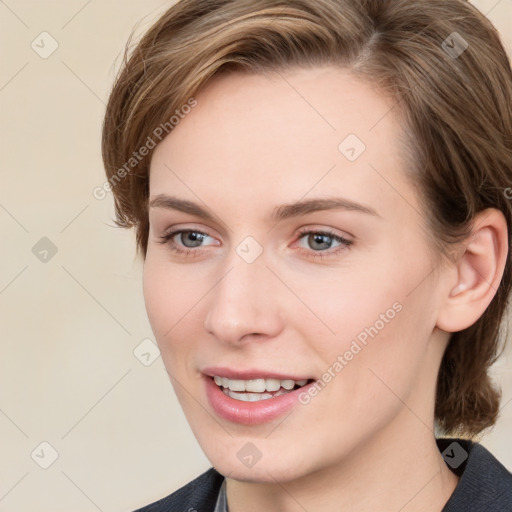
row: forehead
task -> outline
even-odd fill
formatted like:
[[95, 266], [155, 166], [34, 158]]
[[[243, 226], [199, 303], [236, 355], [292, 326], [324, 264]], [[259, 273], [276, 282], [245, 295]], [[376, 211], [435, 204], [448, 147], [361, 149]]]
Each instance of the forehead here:
[[229, 194], [236, 190], [239, 202], [259, 194], [277, 202], [300, 198], [313, 189], [323, 195], [341, 187], [348, 194], [361, 194], [361, 187], [372, 188], [375, 194], [390, 188], [383, 177], [393, 180], [398, 188], [402, 187], [398, 173], [403, 171], [404, 165], [400, 157], [401, 120], [393, 111], [393, 104], [374, 89], [371, 85], [356, 78], [344, 69], [326, 66], [308, 69], [296, 69], [266, 74], [231, 73], [214, 78], [196, 97], [198, 104], [174, 129], [155, 150], [151, 165], [151, 195], [164, 192], [176, 194], [192, 199], [195, 192], [208, 195]]

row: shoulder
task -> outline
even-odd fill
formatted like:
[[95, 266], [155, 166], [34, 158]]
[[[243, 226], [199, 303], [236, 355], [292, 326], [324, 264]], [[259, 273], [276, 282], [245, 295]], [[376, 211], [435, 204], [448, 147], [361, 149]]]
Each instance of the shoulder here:
[[158, 501], [137, 510], [134, 512], [172, 512], [178, 510], [185, 512], [213, 512], [221, 484], [225, 478], [213, 468], [210, 469], [198, 477], [170, 495]]
[[485, 448], [480, 444], [465, 440], [449, 439], [438, 440], [439, 446], [447, 463], [460, 478], [459, 483], [442, 512], [512, 512], [512, 474]]

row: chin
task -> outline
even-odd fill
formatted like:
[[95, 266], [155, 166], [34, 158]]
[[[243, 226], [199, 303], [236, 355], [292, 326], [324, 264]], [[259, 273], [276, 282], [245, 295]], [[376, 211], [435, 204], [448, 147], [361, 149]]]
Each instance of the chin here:
[[266, 457], [263, 452], [260, 459], [255, 451], [251, 461], [250, 454], [252, 450], [250, 442], [245, 443], [241, 443], [242, 449], [238, 448], [238, 442], [236, 449], [231, 448], [222, 450], [221, 445], [218, 450], [212, 451], [211, 449], [204, 451], [207, 457], [215, 469], [224, 476], [237, 481], [252, 483], [274, 483], [279, 482], [284, 483], [301, 478], [307, 474], [307, 468], [297, 460], [292, 460], [275, 451]]
[[284, 483], [294, 480], [303, 476], [288, 468], [277, 467], [271, 463], [264, 464], [263, 461], [259, 461], [256, 465], [251, 468], [242, 468], [231, 463], [212, 464], [218, 472], [228, 478], [242, 482], [251, 483], [266, 483], [273, 484], [277, 482]]

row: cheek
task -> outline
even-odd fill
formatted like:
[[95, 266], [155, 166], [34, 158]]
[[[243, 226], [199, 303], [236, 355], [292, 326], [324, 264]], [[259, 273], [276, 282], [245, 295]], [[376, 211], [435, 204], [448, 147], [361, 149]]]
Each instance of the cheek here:
[[143, 281], [143, 291], [147, 315], [165, 367], [180, 403], [185, 409], [187, 395], [183, 396], [182, 387], [190, 378], [194, 355], [201, 351], [200, 343], [204, 336], [204, 324], [201, 309], [202, 302], [210, 287], [203, 276], [190, 277], [189, 272], [185, 275], [180, 276], [180, 269], [174, 269], [165, 261], [161, 262], [154, 258], [149, 253], [144, 266]]
[[388, 263], [382, 259], [379, 266], [368, 266], [365, 272], [347, 272], [340, 278], [316, 280], [316, 287], [304, 277], [295, 280], [297, 294], [304, 297], [310, 311], [305, 308], [296, 309], [293, 322], [309, 341], [311, 349], [321, 358], [317, 368], [326, 382], [337, 381], [333, 387], [344, 394], [375, 399], [375, 394], [388, 393], [378, 376], [392, 387], [405, 388], [414, 378], [414, 373], [420, 364], [435, 322], [433, 311], [427, 310], [431, 290], [427, 282], [411, 293], [415, 283], [425, 278], [427, 262], [415, 262], [415, 266], [404, 270], [402, 263], [390, 259]]
[[182, 269], [173, 266], [148, 252], [144, 266], [143, 279], [143, 292], [147, 315], [155, 336], [159, 345], [166, 339], [171, 337], [184, 320], [194, 312], [194, 307], [201, 299], [207, 291], [207, 285], [202, 277], [194, 275], [190, 276], [188, 272], [184, 273]]
[[162, 277], [160, 266], [154, 263], [148, 253], [144, 266], [143, 279], [143, 292], [146, 310], [151, 327], [159, 345], [162, 338], [166, 332], [172, 325], [171, 320], [169, 317], [169, 312], [174, 310], [174, 305], [173, 294], [170, 293], [165, 281]]
[[298, 275], [288, 280], [294, 284], [294, 291], [300, 302], [291, 296], [290, 301], [295, 303], [287, 309], [293, 324], [300, 325], [301, 331], [307, 333], [309, 338], [316, 341], [318, 348], [331, 355], [342, 353], [349, 348], [353, 340], [359, 340], [363, 347], [365, 342], [376, 337], [381, 337], [399, 317], [405, 295], [405, 287], [401, 284], [402, 276], [392, 286], [382, 286], [382, 280], [377, 276], [372, 276], [370, 272], [345, 271], [335, 274], [333, 270], [330, 275], [302, 276]]

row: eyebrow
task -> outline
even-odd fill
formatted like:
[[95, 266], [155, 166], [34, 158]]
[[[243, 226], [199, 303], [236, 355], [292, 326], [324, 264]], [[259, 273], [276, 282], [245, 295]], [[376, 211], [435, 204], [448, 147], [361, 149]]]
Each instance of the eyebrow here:
[[[320, 211], [337, 210], [354, 211], [378, 217], [381, 217], [373, 208], [344, 198], [332, 198], [328, 199], [318, 199], [302, 200], [295, 203], [282, 205], [274, 209], [272, 216], [273, 222], [279, 222], [287, 219], [304, 215]], [[149, 201], [149, 207], [176, 210], [196, 216], [205, 220], [214, 221], [215, 217], [206, 209], [191, 201], [181, 199], [171, 196], [163, 194], [159, 194]]]

